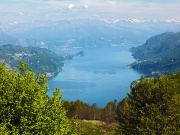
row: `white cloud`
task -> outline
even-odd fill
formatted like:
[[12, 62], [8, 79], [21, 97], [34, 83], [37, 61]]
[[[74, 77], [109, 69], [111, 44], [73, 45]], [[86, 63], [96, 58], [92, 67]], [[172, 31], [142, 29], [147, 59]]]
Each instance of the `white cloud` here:
[[69, 7], [67, 8], [71, 9], [75, 7], [75, 5], [71, 4], [67, 6]]
[[[0, 20], [14, 20], [18, 21], [23, 22], [38, 20], [50, 20], [68, 19], [76, 17], [77, 18], [99, 18], [103, 19], [110, 18], [137, 18], [141, 19], [168, 18], [180, 18], [180, 5], [180, 1], [172, 2], [176, 0], [174, 0], [167, 2], [169, 0], [163, 0], [165, 1], [160, 0], [157, 2], [154, 0], [127, 0], [37, 0], [28, 0], [24, 1], [20, 0], [0, 0]], [[73, 9], [73, 12], [70, 12], [70, 9]]]
[[25, 14], [22, 12], [17, 13], [21, 16], [23, 16]]
[[84, 5], [84, 8], [89, 8], [89, 6], [88, 5]]

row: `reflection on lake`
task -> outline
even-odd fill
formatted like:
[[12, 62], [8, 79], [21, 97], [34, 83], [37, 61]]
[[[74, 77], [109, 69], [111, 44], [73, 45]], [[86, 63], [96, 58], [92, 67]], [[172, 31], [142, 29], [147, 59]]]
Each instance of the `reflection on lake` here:
[[[53, 90], [56, 88], [61, 88], [61, 92], [64, 100], [74, 101], [78, 99], [91, 105], [95, 102], [99, 107], [103, 107], [110, 101], [114, 101], [115, 98], [119, 101], [127, 96], [127, 92], [129, 91], [129, 87], [132, 81], [140, 78], [143, 74], [139, 72], [127, 67], [127, 65], [133, 62], [134, 60], [131, 54], [128, 50], [131, 47], [118, 46], [120, 47], [109, 47], [101, 48], [83, 49], [84, 53], [85, 51], [85, 56], [81, 57], [75, 57], [73, 60], [65, 61], [65, 65], [60, 73], [51, 79], [49, 80], [49, 84], [50, 90], [48, 91], [48, 95], [52, 96]], [[67, 52], [65, 53], [75, 53], [80, 50], [75, 50]]]

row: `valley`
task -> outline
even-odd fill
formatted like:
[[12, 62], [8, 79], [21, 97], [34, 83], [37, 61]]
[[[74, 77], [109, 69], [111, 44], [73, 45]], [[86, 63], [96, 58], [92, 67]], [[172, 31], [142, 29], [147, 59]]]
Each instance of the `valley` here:
[[[121, 100], [125, 97], [130, 85], [133, 81], [138, 79], [142, 76], [146, 76], [157, 77], [179, 71], [179, 65], [178, 61], [179, 57], [179, 33], [166, 32], [155, 36], [153, 33], [158, 33], [152, 29], [151, 25], [156, 28], [160, 25], [171, 26], [171, 30], [176, 32], [179, 25], [177, 20], [152, 22], [136, 20], [127, 21], [123, 20], [108, 20], [104, 21], [96, 20], [72, 20], [70, 21], [63, 21], [53, 22], [51, 26], [47, 25], [41, 26], [37, 26], [19, 33], [10, 32], [7, 34], [1, 31], [0, 35], [3, 39], [0, 38], [0, 43], [14, 43], [14, 46], [7, 46], [1, 45], [0, 47], [5, 51], [1, 51], [1, 61], [6, 61], [10, 67], [16, 67], [18, 58], [27, 63], [31, 69], [37, 73], [38, 72], [45, 74], [50, 78], [49, 82], [50, 88], [47, 95], [52, 96], [52, 91], [57, 87], [62, 89], [63, 97], [65, 100], [74, 101], [79, 99], [91, 105], [96, 102], [101, 107], [105, 106], [106, 103], [115, 99]], [[161, 27], [158, 32], [168, 30], [168, 27]], [[116, 91], [116, 94], [108, 94], [112, 90]], [[115, 87], [113, 88], [108, 85], [109, 81]], [[6, 52], [8, 47], [13, 53]], [[107, 95], [101, 96], [101, 95], [102, 90]], [[89, 95], [94, 95], [93, 98], [89, 98]], [[140, 27], [141, 26], [147, 26], [145, 27]]]
[[180, 52], [180, 10], [180, 1], [178, 0], [111, 0], [25, 0], [0, 0], [0, 135], [112, 135], [180, 135], [180, 129]]

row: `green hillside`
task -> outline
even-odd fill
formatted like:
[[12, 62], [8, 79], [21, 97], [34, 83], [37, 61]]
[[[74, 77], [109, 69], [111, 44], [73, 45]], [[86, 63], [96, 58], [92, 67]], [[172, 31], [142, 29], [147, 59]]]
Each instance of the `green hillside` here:
[[60, 71], [63, 65], [64, 64], [60, 61], [64, 60], [64, 58], [46, 49], [39, 48], [33, 47], [27, 47], [8, 45], [2, 45], [4, 46], [0, 46], [0, 62], [6, 62], [7, 66], [11, 69], [15, 69], [16, 68], [18, 64], [18, 60], [21, 60], [28, 64], [30, 69], [37, 73], [38, 72], [45, 74], [46, 72], [50, 74], [48, 75], [50, 76]]
[[173, 73], [179, 71], [180, 71], [180, 32], [176, 33], [172, 33], [168, 32], [166, 33], [160, 34], [150, 38], [142, 45], [131, 49], [132, 53], [132, 54], [137, 61], [136, 61], [129, 66], [133, 68], [136, 69], [141, 70], [152, 73], [165, 73], [163, 74]]

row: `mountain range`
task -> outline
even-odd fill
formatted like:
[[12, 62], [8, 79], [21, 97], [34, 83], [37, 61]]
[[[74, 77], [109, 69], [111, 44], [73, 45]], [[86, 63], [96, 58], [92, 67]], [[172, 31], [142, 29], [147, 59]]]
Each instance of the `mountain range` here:
[[[180, 31], [180, 20], [178, 19], [151, 20], [133, 19], [112, 19], [110, 20], [106, 19], [102, 20], [92, 19], [76, 19], [74, 20], [53, 20], [41, 22], [40, 21], [25, 23], [19, 23], [17, 22], [9, 24], [1, 24], [1, 29], [11, 37], [16, 40], [14, 44], [18, 45], [27, 46], [38, 46], [49, 49], [54, 51], [63, 50], [64, 48], [68, 49], [77, 48], [87, 48], [98, 47], [109, 46], [130, 45], [128, 44], [138, 45], [143, 43], [149, 38], [154, 35], [164, 32], [173, 31], [171, 32], [176, 32]], [[0, 35], [1, 38], [1, 32]]]
[[44, 42], [34, 38], [17, 38], [6, 33], [2, 31], [0, 31], [0, 45], [5, 45], [9, 44], [14, 45], [25, 47], [35, 47], [44, 48], [48, 49], [48, 47]]

